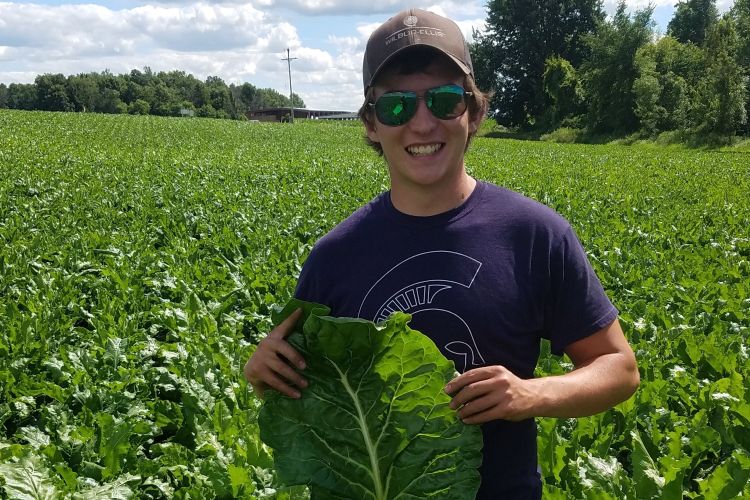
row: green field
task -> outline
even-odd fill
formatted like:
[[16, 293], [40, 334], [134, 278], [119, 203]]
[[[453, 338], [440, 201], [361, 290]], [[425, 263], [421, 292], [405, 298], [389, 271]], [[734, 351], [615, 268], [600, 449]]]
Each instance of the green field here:
[[[241, 367], [260, 337], [270, 329], [269, 308], [290, 298], [300, 267], [316, 238], [389, 185], [383, 161], [365, 147], [359, 124], [311, 122], [288, 125], [191, 119], [0, 111], [0, 485], [0, 498], [128, 498], [304, 498], [300, 489], [285, 489], [276, 481], [269, 452], [259, 441], [256, 420], [259, 405], [241, 375]], [[613, 302], [638, 358], [642, 383], [635, 397], [607, 413], [586, 419], [539, 419], [540, 458], [547, 498], [750, 498], [750, 154], [646, 147], [560, 145], [479, 137], [473, 144], [466, 162], [473, 175], [515, 189], [552, 207], [572, 222]], [[557, 373], [571, 366], [544, 349], [538, 373]]]

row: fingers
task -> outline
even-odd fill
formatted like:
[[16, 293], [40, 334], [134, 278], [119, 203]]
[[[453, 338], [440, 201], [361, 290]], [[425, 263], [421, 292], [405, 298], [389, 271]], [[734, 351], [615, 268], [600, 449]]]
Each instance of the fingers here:
[[287, 318], [277, 326], [262, 340], [258, 344], [255, 351], [245, 365], [243, 370], [245, 377], [259, 396], [263, 397], [265, 389], [272, 388], [289, 397], [296, 398], [302, 397], [299, 389], [307, 387], [308, 383], [294, 368], [303, 369], [307, 366], [302, 356], [286, 341], [286, 337], [292, 332], [302, 313], [302, 309], [297, 309]]
[[263, 398], [265, 389], [272, 388], [289, 397], [296, 398], [302, 397], [298, 389], [308, 387], [308, 382], [288, 364], [286, 360], [278, 355], [278, 352], [267, 347], [263, 348], [259, 347], [248, 360], [244, 368], [245, 377], [259, 396]]
[[460, 408], [457, 412], [457, 416], [465, 423], [474, 423], [468, 419], [475, 419], [480, 418], [483, 413], [490, 414], [491, 410], [496, 409], [500, 401], [491, 395], [487, 395], [487, 396], [469, 401]]
[[300, 369], [305, 369], [306, 365], [302, 356], [284, 339], [276, 339], [267, 337], [258, 344], [264, 344], [264, 347], [273, 352], [278, 356], [283, 356], [291, 364]]
[[[273, 374], [268, 374], [264, 380], [265, 388], [271, 388], [291, 398], [298, 399], [301, 397], [301, 392], [290, 385], [281, 378]], [[264, 392], [264, 388], [260, 387], [260, 396], [263, 397]]]
[[466, 386], [457, 393], [452, 399], [450, 405], [451, 409], [457, 409], [472, 401], [476, 400], [501, 389], [492, 379], [488, 379], [472, 383]]
[[465, 424], [478, 424], [498, 419], [519, 420], [528, 417], [523, 410], [528, 404], [525, 387], [526, 381], [519, 378], [503, 366], [489, 366], [468, 371], [454, 379], [446, 385], [445, 392], [452, 395], [452, 399], [449, 405], [451, 409], [457, 410], [457, 415]]

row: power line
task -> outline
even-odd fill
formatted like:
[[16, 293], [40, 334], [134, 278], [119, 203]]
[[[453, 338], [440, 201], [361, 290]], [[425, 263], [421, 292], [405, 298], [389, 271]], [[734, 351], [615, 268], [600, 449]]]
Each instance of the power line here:
[[298, 58], [290, 58], [290, 50], [291, 49], [287, 48], [287, 57], [281, 60], [287, 60], [288, 66], [290, 93], [289, 100], [290, 98], [290, 122], [293, 123], [294, 121], [294, 105], [292, 95], [293, 95], [292, 90], [291, 66], [291, 60], [294, 60]]

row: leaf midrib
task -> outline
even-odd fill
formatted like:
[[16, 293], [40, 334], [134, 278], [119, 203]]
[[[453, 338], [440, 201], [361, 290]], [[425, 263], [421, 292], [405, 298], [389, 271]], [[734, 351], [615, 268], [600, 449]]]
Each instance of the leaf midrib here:
[[359, 426], [370, 461], [372, 475], [375, 491], [375, 500], [386, 500], [385, 494], [381, 478], [377, 456], [377, 450], [369, 434], [364, 413], [356, 392], [352, 389], [344, 372], [334, 363], [332, 363], [334, 368], [338, 372], [340, 380], [347, 393], [351, 398], [357, 413], [357, 422]]

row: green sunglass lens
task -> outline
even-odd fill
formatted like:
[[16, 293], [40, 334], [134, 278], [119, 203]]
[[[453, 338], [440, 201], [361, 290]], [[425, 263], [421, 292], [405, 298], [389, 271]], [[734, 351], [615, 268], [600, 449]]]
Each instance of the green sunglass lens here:
[[394, 92], [382, 95], [376, 102], [376, 113], [379, 120], [386, 125], [401, 125], [407, 122], [413, 115], [416, 108], [416, 95], [410, 93]]
[[427, 106], [437, 118], [444, 119], [449, 119], [462, 115], [466, 108], [464, 97], [464, 89], [458, 86], [444, 86], [429, 90], [425, 97]]

